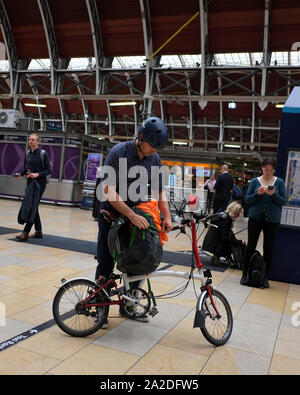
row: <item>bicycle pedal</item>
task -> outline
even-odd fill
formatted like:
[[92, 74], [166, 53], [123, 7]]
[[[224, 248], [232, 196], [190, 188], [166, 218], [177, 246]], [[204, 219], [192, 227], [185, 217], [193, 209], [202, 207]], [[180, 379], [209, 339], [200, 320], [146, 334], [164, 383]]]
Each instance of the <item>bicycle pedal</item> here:
[[147, 314], [151, 316], [152, 317], [154, 317], [157, 313], [158, 315], [158, 311], [156, 307], [154, 307], [150, 309]]

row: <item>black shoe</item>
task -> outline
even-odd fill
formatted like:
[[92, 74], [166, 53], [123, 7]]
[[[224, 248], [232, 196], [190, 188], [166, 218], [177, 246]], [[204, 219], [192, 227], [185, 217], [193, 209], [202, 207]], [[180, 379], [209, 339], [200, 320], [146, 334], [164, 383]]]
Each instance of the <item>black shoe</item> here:
[[43, 234], [42, 231], [37, 231], [31, 236], [29, 237], [34, 238], [36, 239], [39, 238], [43, 238]]
[[107, 317], [104, 321], [102, 326], [101, 329], [108, 329], [109, 328], [109, 324], [107, 319]]
[[21, 242], [27, 241], [28, 239], [28, 233], [25, 233], [24, 230], [21, 234], [16, 236], [17, 239]]

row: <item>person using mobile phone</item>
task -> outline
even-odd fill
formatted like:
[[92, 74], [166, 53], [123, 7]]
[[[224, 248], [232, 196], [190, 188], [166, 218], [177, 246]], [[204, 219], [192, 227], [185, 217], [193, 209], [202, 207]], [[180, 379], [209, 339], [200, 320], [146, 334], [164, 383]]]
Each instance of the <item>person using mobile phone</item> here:
[[243, 274], [240, 283], [243, 285], [249, 285], [248, 276], [249, 261], [256, 248], [261, 231], [263, 231], [264, 238], [263, 245], [263, 257], [266, 264], [266, 274], [264, 282], [264, 287], [269, 289], [268, 274], [272, 261], [272, 250], [277, 229], [280, 222], [281, 214], [281, 209], [286, 201], [286, 188], [283, 180], [275, 176], [276, 164], [275, 159], [268, 158], [262, 161], [262, 175], [252, 180], [249, 186], [246, 194], [244, 198], [246, 203], [249, 207], [248, 236], [248, 241], [243, 260]]

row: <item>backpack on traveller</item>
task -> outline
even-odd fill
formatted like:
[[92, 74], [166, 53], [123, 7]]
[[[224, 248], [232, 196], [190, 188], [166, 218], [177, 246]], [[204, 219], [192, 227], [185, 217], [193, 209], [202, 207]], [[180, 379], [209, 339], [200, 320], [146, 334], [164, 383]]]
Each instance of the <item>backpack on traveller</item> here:
[[[42, 162], [43, 168], [45, 168], [44, 163], [44, 159], [46, 151], [42, 149], [41, 148], [40, 157], [40, 158]], [[51, 172], [50, 174], [46, 176], [46, 184], [48, 184], [50, 182], [52, 170], [51, 162], [50, 161]], [[28, 158], [30, 151], [30, 149], [28, 149], [26, 153], [26, 165], [28, 169]]]
[[266, 264], [264, 260], [259, 251], [256, 250], [252, 255], [250, 259], [248, 271], [248, 279], [252, 286], [257, 287], [263, 287], [264, 285], [264, 281], [266, 273]]
[[110, 231], [108, 237], [108, 244], [110, 252], [114, 260], [117, 264], [117, 269], [128, 274], [135, 275], [143, 275], [155, 271], [159, 265], [161, 260], [163, 251], [159, 236], [159, 230], [155, 225], [152, 216], [135, 206], [132, 210], [137, 214], [145, 217], [149, 223], [149, 227], [146, 229], [140, 229], [131, 223], [127, 218], [122, 216], [117, 219]]

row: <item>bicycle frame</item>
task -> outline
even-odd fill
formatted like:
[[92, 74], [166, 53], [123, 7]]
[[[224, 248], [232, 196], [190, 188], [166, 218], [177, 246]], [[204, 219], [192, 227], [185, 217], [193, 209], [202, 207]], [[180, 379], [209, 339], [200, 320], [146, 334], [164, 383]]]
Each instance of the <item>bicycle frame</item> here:
[[[198, 299], [196, 307], [196, 312], [194, 322], [194, 327], [204, 327], [205, 313], [201, 309], [203, 300], [208, 293], [212, 305], [218, 318], [220, 315], [216, 307], [213, 299], [210, 285], [212, 281], [207, 277], [210, 277], [210, 270], [206, 274], [203, 269], [204, 266], [201, 262], [197, 245], [197, 234], [196, 232], [195, 219], [190, 222], [192, 234], [192, 248], [196, 263], [196, 267], [198, 270], [198, 274], [192, 274], [193, 278], [201, 281], [201, 293]], [[112, 305], [120, 305], [123, 298], [129, 302], [136, 303], [136, 301], [126, 295], [119, 293], [117, 284], [114, 278], [112, 278], [100, 287], [83, 301], [83, 308], [95, 306], [96, 307]], [[168, 277], [174, 277], [186, 279], [190, 279], [190, 272], [173, 271], [165, 270], [157, 270], [153, 272], [145, 275], [128, 276], [126, 273], [121, 274], [118, 278], [122, 278], [124, 283], [124, 287], [126, 291], [130, 291], [130, 283], [140, 281], [140, 286], [146, 280], [155, 277], [165, 276]], [[113, 282], [118, 300], [111, 300], [104, 287]], [[97, 303], [88, 303], [95, 295], [102, 291], [103, 291], [107, 297], [108, 301]], [[63, 283], [63, 285], [75, 279], [71, 279]]]

